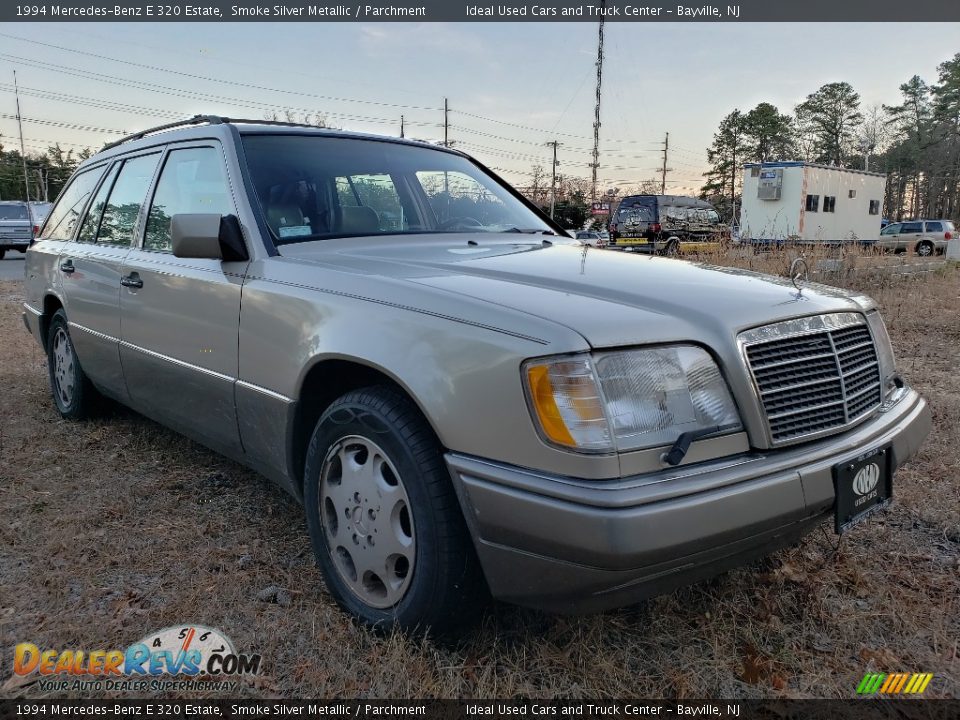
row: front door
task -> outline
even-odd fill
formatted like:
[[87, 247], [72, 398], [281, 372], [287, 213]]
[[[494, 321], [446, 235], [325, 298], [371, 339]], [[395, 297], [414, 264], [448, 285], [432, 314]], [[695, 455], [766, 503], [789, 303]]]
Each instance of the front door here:
[[121, 359], [132, 405], [145, 414], [230, 455], [241, 450], [234, 399], [238, 362], [238, 333], [241, 290], [247, 263], [205, 259], [183, 259], [172, 256], [169, 218], [178, 213], [236, 214], [227, 179], [221, 146], [210, 143], [202, 145], [172, 146], [165, 158], [147, 216], [141, 246], [131, 250], [124, 261], [120, 304], [122, 321]]

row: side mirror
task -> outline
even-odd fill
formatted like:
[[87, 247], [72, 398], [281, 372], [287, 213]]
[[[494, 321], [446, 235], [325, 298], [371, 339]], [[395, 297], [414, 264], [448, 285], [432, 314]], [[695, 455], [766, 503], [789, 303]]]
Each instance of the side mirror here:
[[171, 216], [171, 239], [173, 256], [181, 258], [218, 259], [233, 261], [249, 259], [243, 240], [238, 219], [232, 215], [223, 216], [215, 213], [199, 213], [195, 214], [182, 213]]

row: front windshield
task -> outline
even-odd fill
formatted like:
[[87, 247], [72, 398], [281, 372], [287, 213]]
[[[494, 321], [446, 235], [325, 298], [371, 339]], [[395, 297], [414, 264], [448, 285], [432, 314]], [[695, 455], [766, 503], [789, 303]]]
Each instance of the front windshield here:
[[550, 227], [497, 181], [462, 156], [431, 148], [367, 139], [310, 135], [248, 135], [243, 136], [243, 146], [261, 210], [276, 245], [337, 237], [434, 232], [553, 232]]

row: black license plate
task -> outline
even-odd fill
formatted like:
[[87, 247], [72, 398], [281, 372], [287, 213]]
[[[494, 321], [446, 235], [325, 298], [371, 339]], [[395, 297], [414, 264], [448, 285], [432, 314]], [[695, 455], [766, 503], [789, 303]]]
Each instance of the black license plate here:
[[833, 467], [833, 476], [835, 491], [835, 533], [841, 534], [860, 522], [879, 508], [888, 505], [892, 497], [891, 447], [887, 446], [872, 450], [854, 459]]

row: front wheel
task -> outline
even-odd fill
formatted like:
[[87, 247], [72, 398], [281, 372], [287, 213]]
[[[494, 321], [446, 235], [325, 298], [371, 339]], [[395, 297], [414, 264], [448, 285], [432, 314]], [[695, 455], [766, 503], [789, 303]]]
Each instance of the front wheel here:
[[365, 624], [380, 629], [433, 629], [440, 632], [470, 621], [484, 592], [477, 560], [436, 438], [414, 403], [393, 388], [377, 386], [347, 393], [326, 409], [317, 424], [307, 451], [304, 491], [307, 521], [313, 547], [328, 587], [338, 604]]

